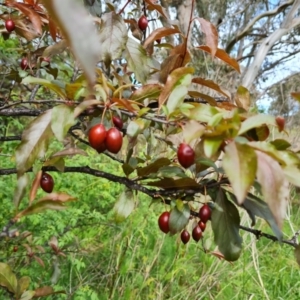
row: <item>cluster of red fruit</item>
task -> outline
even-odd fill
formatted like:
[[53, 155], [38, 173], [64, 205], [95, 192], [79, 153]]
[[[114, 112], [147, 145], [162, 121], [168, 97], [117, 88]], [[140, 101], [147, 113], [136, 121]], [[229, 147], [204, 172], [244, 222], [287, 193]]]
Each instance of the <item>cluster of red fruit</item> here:
[[40, 185], [43, 190], [48, 193], [51, 193], [53, 191], [54, 185], [54, 181], [51, 175], [47, 173], [43, 173], [41, 178], [40, 181]]
[[[15, 30], [15, 22], [11, 19], [7, 19], [5, 22], [5, 27], [8, 33], [10, 33]], [[23, 57], [25, 58], [22, 58], [20, 65], [21, 69], [23, 70], [27, 69], [28, 65], [28, 63], [27, 58]]]
[[115, 126], [107, 130], [103, 124], [98, 124], [94, 126], [90, 129], [88, 137], [90, 146], [95, 149], [99, 154], [107, 150], [112, 153], [117, 154], [120, 150], [122, 146], [123, 141], [123, 137], [120, 131], [124, 125], [122, 121], [119, 117], [115, 116], [112, 119]]
[[[202, 237], [202, 235], [205, 230], [207, 221], [210, 220], [211, 216], [211, 211], [210, 207], [206, 204], [205, 204], [200, 208], [199, 212], [199, 216], [200, 220], [194, 228], [192, 232], [192, 237], [197, 243]], [[162, 213], [159, 218], [158, 220], [158, 224], [161, 231], [167, 234], [170, 231], [169, 226], [170, 212], [166, 211], [167, 212]], [[185, 244], [189, 243], [190, 238], [190, 234], [185, 228], [181, 233], [181, 241]]]

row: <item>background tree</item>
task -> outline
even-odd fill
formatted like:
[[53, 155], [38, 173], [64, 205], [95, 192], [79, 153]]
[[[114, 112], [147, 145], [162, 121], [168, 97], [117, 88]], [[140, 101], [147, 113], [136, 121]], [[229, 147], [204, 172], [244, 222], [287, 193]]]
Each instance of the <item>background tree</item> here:
[[[196, 3], [191, 1], [188, 15], [183, 7], [178, 7], [178, 17], [184, 24], [172, 25], [172, 12], [167, 13], [162, 6], [149, 0], [139, 3], [128, 1], [121, 7], [101, 6], [101, 1], [42, 1], [24, 0], [23, 2], [9, 1], [1, 3], [3, 19], [1, 64], [2, 74], [1, 117], [1, 175], [16, 184], [14, 192], [9, 184], [3, 184], [3, 206], [2, 222], [3, 262], [0, 266], [0, 284], [12, 299], [29, 299], [66, 292], [66, 286], [58, 282], [69, 282], [68, 296], [99, 298], [142, 297], [151, 281], [150, 271], [155, 269], [158, 256], [154, 256], [151, 264], [146, 266], [142, 277], [131, 277], [138, 290], [121, 288], [118, 284], [128, 269], [136, 270], [139, 261], [130, 260], [137, 246], [131, 239], [123, 240], [116, 257], [109, 255], [102, 245], [92, 241], [98, 234], [110, 237], [117, 232], [125, 236], [141, 222], [132, 222], [129, 230], [105, 222], [114, 220], [118, 223], [127, 219], [138, 205], [143, 207], [152, 201], [156, 214], [154, 224], [174, 239], [175, 234], [186, 245], [192, 237], [196, 242], [203, 241], [202, 251], [230, 262], [236, 261], [241, 255], [243, 242], [240, 229], [293, 247], [299, 261], [298, 232], [292, 232], [289, 239], [285, 239], [282, 230], [289, 197], [289, 183], [299, 185], [299, 157], [284, 136], [270, 135], [270, 130], [279, 135], [285, 133], [285, 121], [283, 117], [259, 114], [251, 106], [249, 87], [258, 75], [262, 53], [267, 54], [276, 41], [298, 24], [298, 19], [293, 19], [299, 5], [298, 0], [277, 10], [290, 9], [283, 21], [283, 30], [277, 28], [262, 44], [257, 53], [240, 79], [247, 86], [241, 86], [235, 74], [225, 82], [226, 90], [211, 73], [217, 58], [220, 74], [228, 74], [229, 69], [241, 74], [237, 60], [230, 55], [234, 45], [225, 50], [218, 47], [218, 32], [215, 26], [201, 15], [210, 13], [210, 9], [194, 17]], [[115, 267], [113, 274], [108, 276], [100, 267], [92, 263], [87, 268], [81, 256], [86, 253], [94, 259], [110, 260]], [[252, 227], [256, 225], [256, 217], [266, 220], [273, 234], [241, 224], [242, 209], [246, 211]], [[82, 195], [82, 189], [89, 185], [89, 176], [106, 179], [98, 188], [87, 189], [89, 197]], [[47, 264], [53, 267], [51, 278], [45, 270], [38, 277], [30, 272]], [[172, 295], [171, 283], [163, 282], [164, 298]], [[218, 7], [221, 15], [234, 6], [231, 2]], [[87, 228], [97, 224], [103, 226], [99, 233]], [[176, 277], [171, 267], [176, 264], [173, 260], [167, 269], [171, 277]], [[194, 38], [201, 34], [201, 44], [194, 45]], [[82, 282], [88, 282], [89, 291], [81, 290]], [[254, 14], [263, 7], [254, 5], [250, 11]], [[235, 37], [235, 44], [244, 39], [241, 33]], [[69, 180], [74, 172], [80, 174], [76, 181]], [[74, 277], [73, 268], [77, 269], [76, 284], [72, 285]], [[206, 62], [206, 74], [201, 68], [201, 60]], [[64, 210], [68, 205], [72, 212], [50, 212]], [[11, 255], [19, 251], [17, 244], [23, 248], [20, 255]], [[159, 17], [167, 26], [162, 28], [158, 21]], [[185, 286], [189, 284], [188, 279], [180, 278]], [[208, 55], [199, 60], [198, 53]], [[44, 224], [43, 216], [51, 217]], [[206, 237], [212, 241], [205, 245]], [[67, 192], [71, 187], [75, 193]], [[29, 264], [32, 269], [22, 267]]]

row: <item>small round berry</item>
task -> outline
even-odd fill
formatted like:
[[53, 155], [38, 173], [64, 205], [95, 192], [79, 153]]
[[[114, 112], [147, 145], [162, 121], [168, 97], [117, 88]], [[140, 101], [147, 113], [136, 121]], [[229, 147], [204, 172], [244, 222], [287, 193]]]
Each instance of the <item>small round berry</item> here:
[[197, 242], [202, 238], [202, 231], [199, 225], [198, 225], [193, 229], [192, 234], [193, 239]]
[[209, 219], [210, 221], [211, 215], [211, 211], [210, 207], [206, 204], [205, 204], [200, 208], [199, 213], [199, 218], [200, 218], [202, 222], [206, 223]]
[[54, 181], [51, 175], [47, 173], [43, 173], [40, 181], [40, 185], [43, 190], [48, 193], [51, 193], [53, 190], [54, 185]]
[[5, 27], [8, 33], [9, 31], [9, 33], [12, 32], [15, 28], [15, 24], [13, 20], [11, 19], [7, 19], [5, 22]]
[[26, 57], [25, 57], [23, 58], [22, 59], [20, 65], [20, 66], [22, 70], [26, 70], [28, 67], [28, 61]]
[[187, 244], [188, 243], [190, 239], [190, 235], [188, 231], [187, 230], [183, 230], [181, 233], [181, 241], [185, 244]]
[[138, 25], [140, 29], [140, 30], [145, 31], [148, 26], [148, 21], [146, 17], [146, 16], [143, 15], [143, 17], [142, 15], [138, 21]]
[[162, 213], [159, 218], [158, 220], [158, 224], [161, 231], [167, 234], [170, 230], [169, 228], [169, 224], [170, 212], [166, 211], [167, 212]]

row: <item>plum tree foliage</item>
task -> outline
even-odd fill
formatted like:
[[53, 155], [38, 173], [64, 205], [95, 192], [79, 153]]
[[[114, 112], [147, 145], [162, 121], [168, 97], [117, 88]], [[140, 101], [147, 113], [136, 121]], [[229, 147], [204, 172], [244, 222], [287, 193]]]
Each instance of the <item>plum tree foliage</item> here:
[[[21, 40], [23, 45], [22, 62], [10, 67], [5, 78], [6, 85], [11, 85], [8, 92], [1, 95], [0, 116], [30, 117], [30, 121], [23, 132], [15, 154], [15, 169], [0, 169], [1, 175], [17, 174], [13, 202], [14, 212], [0, 236], [13, 238], [20, 219], [32, 214], [43, 213], [46, 209], [57, 210], [65, 209], [69, 201], [75, 201], [74, 197], [55, 189], [52, 193], [53, 181], [44, 198], [36, 199], [37, 192], [46, 172], [79, 172], [101, 177], [125, 186], [114, 207], [116, 222], [121, 221], [128, 217], [134, 208], [138, 193], [144, 193], [156, 200], [155, 205], [169, 204], [170, 210], [167, 227], [171, 234], [180, 234], [190, 222], [196, 222], [194, 227], [202, 234], [199, 218], [199, 209], [204, 205], [209, 215], [212, 226], [215, 243], [218, 247], [220, 257], [229, 261], [235, 261], [240, 257], [242, 249], [242, 239], [240, 235], [240, 209], [246, 209], [254, 227], [256, 217], [265, 219], [280, 242], [283, 238], [282, 230], [289, 194], [289, 183], [300, 187], [300, 156], [285, 139], [284, 118], [259, 113], [251, 103], [251, 94], [245, 86], [238, 86], [232, 96], [227, 89], [209, 78], [200, 77], [193, 66], [193, 53], [203, 52], [239, 73], [240, 66], [236, 59], [218, 47], [218, 31], [210, 21], [193, 15], [193, 0], [190, 18], [186, 20], [188, 29], [187, 33], [181, 32], [178, 26], [163, 27], [157, 20], [161, 18], [170, 21], [162, 6], [150, 0], [143, 1], [143, 11], [134, 19], [134, 11], [125, 15], [125, 6], [117, 10], [109, 3], [101, 17], [91, 16], [80, 2], [71, 0], [58, 1], [8, 0], [2, 5], [3, 12], [0, 16], [3, 24], [9, 20], [14, 22], [15, 27], [7, 33], [3, 28], [3, 38], [9, 39], [15, 36]], [[123, 176], [84, 166], [65, 166], [65, 158], [77, 155], [87, 155], [87, 151], [93, 155], [107, 155], [122, 166]], [[38, 291], [27, 291], [28, 284], [24, 284], [22, 290], [18, 289], [18, 280], [7, 264], [1, 263], [0, 274], [5, 274], [7, 281], [0, 276], [0, 284], [19, 299], [26, 294], [28, 298], [53, 294], [53, 288], [47, 287]], [[204, 35], [203, 44], [191, 46], [188, 39], [193, 25]], [[137, 21], [144, 14], [148, 19], [146, 29], [142, 31]], [[63, 255], [56, 240], [50, 242], [54, 253]], [[64, 148], [53, 151], [53, 144], [59, 142]], [[281, 132], [282, 137], [273, 139], [271, 132]], [[205, 203], [199, 203], [199, 195], [205, 195]], [[31, 182], [27, 173], [34, 173], [35, 179]], [[9, 141], [13, 137], [3, 136], [1, 141]], [[27, 202], [27, 207], [20, 209], [20, 204]], [[91, 7], [95, 1], [86, 1]], [[170, 43], [170, 36], [175, 43]]]

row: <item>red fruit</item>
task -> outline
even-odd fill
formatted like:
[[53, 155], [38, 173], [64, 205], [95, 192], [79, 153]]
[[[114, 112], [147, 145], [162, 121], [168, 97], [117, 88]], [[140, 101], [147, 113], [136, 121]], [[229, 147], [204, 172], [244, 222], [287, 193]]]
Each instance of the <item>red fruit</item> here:
[[22, 58], [20, 65], [21, 69], [24, 70], [28, 68], [28, 62], [27, 58], [23, 57], [25, 58]]
[[177, 155], [179, 163], [185, 168], [189, 168], [190, 166], [194, 164], [195, 157], [195, 153], [193, 149], [187, 144], [183, 143], [181, 143], [177, 151]]
[[91, 147], [98, 151], [103, 152], [105, 149], [102, 151], [104, 142], [105, 142], [107, 136], [107, 132], [105, 126], [102, 124], [97, 124], [90, 129], [88, 139], [89, 139], [89, 143]]
[[159, 218], [158, 220], [158, 224], [161, 231], [167, 234], [170, 230], [169, 228], [169, 224], [170, 212], [166, 211], [167, 212], [162, 213]]
[[201, 228], [202, 232], [204, 232], [206, 227], [206, 223], [204, 223], [204, 222], [200, 220], [198, 223], [199, 227]]
[[100, 144], [96, 150], [99, 154], [105, 152], [103, 151], [107, 150], [105, 142], [101, 143], [103, 144]]
[[15, 29], [15, 24], [13, 20], [11, 19], [7, 19], [5, 22], [5, 26], [6, 30], [10, 33], [11, 32]]
[[210, 207], [206, 204], [205, 204], [200, 208], [199, 213], [199, 218], [200, 218], [202, 222], [206, 223], [211, 217], [211, 211]]
[[122, 146], [123, 139], [122, 135], [118, 129], [116, 128], [110, 128], [107, 132], [107, 134], [105, 142], [106, 147], [108, 151], [115, 154], [119, 152]]
[[190, 239], [190, 235], [188, 231], [187, 230], [183, 230], [181, 234], [181, 241], [185, 244], [187, 244], [188, 243]]
[[118, 128], [120, 130], [124, 129], [123, 128], [123, 123], [122, 119], [117, 116], [113, 116], [112, 119], [114, 126]]
[[40, 181], [40, 185], [41, 187], [45, 192], [50, 193], [53, 191], [54, 184], [54, 180], [53, 180], [52, 176], [47, 173], [43, 173], [42, 176], [42, 177]]
[[277, 116], [276, 119], [275, 118], [278, 128], [279, 132], [283, 131], [285, 126], [285, 119], [281, 116]]
[[193, 239], [197, 242], [202, 238], [202, 231], [199, 225], [198, 225], [193, 229], [192, 234]]
[[17, 252], [18, 250], [18, 246], [14, 246], [13, 251], [13, 252]]
[[160, 44], [161, 43], [161, 39], [158, 39], [157, 38], [156, 43]]
[[143, 15], [143, 17], [142, 15], [138, 21], [138, 25], [141, 31], [142, 29], [142, 31], [146, 30], [147, 26], [148, 26], [148, 22], [147, 18]]

